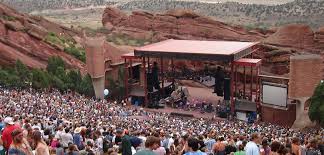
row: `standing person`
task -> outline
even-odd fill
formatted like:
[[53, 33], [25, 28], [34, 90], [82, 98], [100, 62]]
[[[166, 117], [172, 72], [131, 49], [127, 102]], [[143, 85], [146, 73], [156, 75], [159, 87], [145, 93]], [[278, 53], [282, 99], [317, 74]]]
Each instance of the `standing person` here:
[[152, 151], [155, 150], [160, 147], [160, 139], [156, 137], [152, 136], [146, 138], [148, 139], [145, 142], [145, 149], [143, 149], [139, 151], [136, 153], [134, 154], [137, 155], [157, 155]]
[[226, 154], [225, 149], [225, 145], [223, 141], [225, 140], [223, 139], [225, 138], [221, 137], [217, 139], [219, 140], [214, 144], [213, 149], [214, 154], [217, 155], [224, 155]]
[[321, 155], [321, 153], [319, 149], [318, 148], [318, 147], [316, 139], [312, 139], [309, 141], [309, 145], [306, 151], [306, 155]]
[[216, 142], [214, 138], [211, 137], [213, 137], [213, 133], [211, 132], [210, 132], [207, 137], [207, 140], [205, 142], [206, 148], [207, 146], [207, 151], [208, 153], [212, 153], [212, 150], [213, 146]]
[[69, 144], [68, 151], [64, 154], [67, 155], [79, 155], [79, 150], [78, 150], [76, 145], [72, 144]]
[[131, 145], [130, 138], [126, 133], [125, 135], [125, 131], [121, 130], [117, 130], [117, 135], [118, 137], [122, 137], [121, 139], [121, 143], [122, 155], [132, 155]]
[[253, 133], [251, 137], [251, 141], [247, 143], [246, 148], [246, 155], [260, 155], [260, 153], [259, 149], [257, 145], [259, 143], [260, 139], [260, 137], [258, 133]]
[[237, 148], [235, 146], [235, 142], [232, 140], [230, 140], [228, 144], [225, 146], [225, 150], [226, 154], [230, 154], [236, 152], [237, 150]]
[[100, 153], [98, 154], [103, 154], [103, 144], [104, 140], [102, 135], [100, 131], [98, 130], [94, 132], [95, 136], [96, 141], [95, 141], [97, 149], [99, 150], [96, 150]]
[[39, 131], [35, 131], [33, 132], [33, 136], [32, 138], [36, 147], [35, 150], [35, 155], [50, 155], [48, 146], [47, 146], [45, 142], [43, 141], [41, 132]]
[[73, 137], [71, 133], [70, 132], [70, 128], [66, 127], [68, 128], [65, 128], [65, 132], [62, 132], [61, 135], [61, 145], [63, 146], [64, 150], [68, 149], [68, 145], [69, 143], [73, 143]]
[[8, 150], [13, 140], [13, 138], [11, 134], [14, 130], [19, 128], [19, 126], [15, 125], [15, 123], [11, 117], [6, 117], [4, 120], [5, 127], [2, 133], [2, 138], [1, 136], [3, 143], [3, 147], [4, 145], [5, 150]]
[[145, 148], [145, 143], [147, 139], [145, 135], [146, 135], [146, 132], [143, 130], [138, 137], [139, 138], [142, 140], [142, 143], [140, 147], [143, 148]]
[[277, 141], [273, 141], [271, 144], [271, 155], [279, 155], [280, 149], [279, 151], [281, 144]]
[[81, 134], [80, 135], [81, 129], [82, 128], [77, 127], [74, 131], [73, 139], [73, 143], [76, 145], [79, 150], [82, 150], [84, 146], [83, 144], [83, 140]]
[[292, 139], [291, 149], [293, 154], [296, 155], [301, 155], [301, 151], [300, 142], [299, 138], [295, 137]]
[[[3, 146], [3, 143], [1, 137], [1, 133], [0, 135], [0, 155], [5, 155], [5, 150]], [[0, 132], [1, 132], [1, 131], [0, 130]]]
[[8, 155], [33, 155], [32, 149], [31, 148], [27, 141], [23, 138], [23, 130], [19, 129], [15, 129], [11, 134], [12, 138], [12, 142], [10, 146], [8, 151]]
[[243, 144], [240, 144], [238, 147], [238, 151], [235, 152], [234, 155], [245, 155], [244, 147]]
[[262, 148], [260, 150], [260, 154], [263, 155], [270, 155], [271, 151], [271, 147], [270, 149], [268, 142], [268, 139], [264, 139], [262, 142]]
[[5, 125], [2, 121], [1, 115], [0, 117], [0, 131], [2, 131], [2, 129], [3, 129]]
[[195, 138], [190, 138], [189, 137], [188, 142], [186, 146], [186, 153], [183, 155], [207, 155], [206, 153], [202, 152], [199, 151], [199, 141]]

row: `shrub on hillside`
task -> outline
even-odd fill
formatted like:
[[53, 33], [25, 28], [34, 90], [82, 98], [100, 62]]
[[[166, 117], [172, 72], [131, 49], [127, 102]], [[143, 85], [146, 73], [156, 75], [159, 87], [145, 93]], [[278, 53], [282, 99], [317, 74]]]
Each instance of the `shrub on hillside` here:
[[80, 71], [70, 70], [66, 70], [64, 62], [59, 56], [49, 57], [48, 64], [46, 70], [38, 69], [28, 69], [19, 59], [14, 67], [5, 67], [7, 68], [0, 67], [0, 85], [2, 86], [14, 88], [26, 88], [31, 87], [35, 89], [43, 89], [54, 88], [59, 90], [62, 92], [70, 90], [89, 96], [94, 96], [94, 91], [91, 78], [89, 75], [82, 77]]
[[311, 98], [311, 103], [309, 109], [309, 116], [312, 121], [316, 121], [317, 122], [322, 126], [324, 127], [324, 84], [322, 81], [317, 87], [314, 92], [314, 94]]

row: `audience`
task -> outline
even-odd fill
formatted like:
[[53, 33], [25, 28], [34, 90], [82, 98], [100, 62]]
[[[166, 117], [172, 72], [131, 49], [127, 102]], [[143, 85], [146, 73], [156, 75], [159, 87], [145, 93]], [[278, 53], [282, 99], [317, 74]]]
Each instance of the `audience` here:
[[63, 155], [76, 155], [80, 154], [89, 155], [100, 155], [104, 154], [113, 155], [121, 154], [126, 155], [183, 155], [201, 155], [208, 154], [221, 155], [225, 154], [244, 155], [281, 155], [285, 154], [298, 155], [318, 155], [323, 154], [323, 139], [324, 133], [323, 129], [310, 129], [301, 131], [266, 123], [255, 123], [251, 124], [239, 121], [220, 121], [212, 119], [177, 117], [165, 113], [149, 112], [138, 108], [103, 100], [99, 101], [74, 93], [61, 93], [57, 91], [37, 91], [30, 89], [21, 90], [0, 88], [0, 124], [2, 128], [0, 146], [0, 155], [2, 146], [9, 155], [46, 155], [50, 154]]

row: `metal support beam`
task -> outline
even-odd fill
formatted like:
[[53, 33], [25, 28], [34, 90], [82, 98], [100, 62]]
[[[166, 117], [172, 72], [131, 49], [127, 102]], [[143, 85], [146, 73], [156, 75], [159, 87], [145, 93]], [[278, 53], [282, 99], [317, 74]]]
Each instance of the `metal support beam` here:
[[244, 65], [244, 70], [243, 75], [244, 73], [244, 78], [243, 91], [243, 99], [245, 99], [246, 95], [246, 68]]
[[124, 72], [125, 74], [124, 79], [125, 93], [126, 101], [128, 101], [129, 94], [128, 93], [128, 73], [129, 69], [128, 71], [129, 67], [128, 69], [127, 59], [125, 57], [124, 62], [125, 62], [124, 65], [125, 65], [124, 68]]
[[162, 90], [162, 96], [166, 95], [164, 93], [164, 74], [163, 61], [163, 57], [160, 58], [161, 66], [161, 75], [162, 87], [161, 92]]
[[[237, 94], [237, 89], [238, 85], [237, 87], [238, 82], [238, 78], [237, 73], [238, 65], [233, 66], [235, 67], [235, 88], [234, 95]], [[237, 97], [237, 96], [236, 95], [236, 97]]]
[[253, 95], [253, 68], [251, 65], [251, 74], [250, 85], [251, 83], [250, 88], [250, 96], [251, 98], [250, 98], [252, 102], [254, 102], [252, 98]]
[[151, 68], [150, 63], [150, 58], [148, 56], [147, 60], [148, 70], [149, 73], [151, 69], [150, 66]]
[[129, 65], [130, 71], [130, 78], [133, 78], [133, 70], [132, 63], [132, 59], [130, 59], [130, 67]]
[[145, 92], [144, 99], [144, 103], [145, 107], [148, 107], [148, 97], [147, 82], [147, 75], [146, 66], [145, 57], [142, 58], [142, 62], [144, 73], [144, 86], [143, 84], [144, 88], [144, 94]]
[[[251, 98], [250, 98], [252, 102], [254, 102], [252, 98], [253, 95], [253, 68], [251, 65], [251, 81], [250, 92], [250, 96]], [[251, 59], [253, 59], [253, 53], [251, 53]]]
[[260, 66], [258, 66], [257, 69], [257, 95], [258, 97], [257, 98], [258, 102], [257, 103], [260, 111], [261, 99], [261, 87], [260, 89], [261, 85], [261, 78], [259, 77], [260, 73]]
[[231, 106], [230, 104], [231, 108], [231, 112], [234, 116], [235, 112], [234, 114], [235, 110], [235, 106], [234, 97], [234, 91], [233, 89], [234, 85], [233, 80], [234, 82], [234, 64], [232, 61], [231, 66], [231, 76], [230, 80], [231, 79], [230, 83], [231, 87], [230, 89], [231, 99]]
[[174, 60], [175, 59], [171, 58], [171, 62], [172, 72], [172, 81], [174, 85], [175, 79], [175, 75], [174, 64]]

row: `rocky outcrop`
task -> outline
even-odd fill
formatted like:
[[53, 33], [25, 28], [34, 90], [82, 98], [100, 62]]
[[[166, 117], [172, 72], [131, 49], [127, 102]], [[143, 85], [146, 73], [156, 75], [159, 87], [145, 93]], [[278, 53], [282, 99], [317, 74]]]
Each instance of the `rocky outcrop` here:
[[72, 56], [66, 53], [61, 49], [55, 48], [55, 46], [45, 42], [45, 37], [51, 32], [70, 38], [73, 36], [80, 34], [75, 31], [48, 21], [40, 17], [32, 17], [28, 15], [19, 13], [12, 9], [0, 3], [0, 65], [13, 65], [16, 60], [20, 60], [29, 67], [36, 68], [46, 68], [48, 58], [52, 56], [60, 56], [65, 62], [68, 67], [83, 70], [85, 65], [85, 64]]
[[322, 27], [318, 29], [315, 33], [315, 38], [314, 38], [318, 45], [317, 48], [324, 49], [324, 27]]
[[178, 10], [170, 11], [165, 14], [155, 14], [143, 11], [136, 11], [132, 12], [132, 14], [128, 16], [124, 13], [116, 8], [111, 7], [107, 7], [104, 12], [102, 22], [105, 27], [113, 31], [118, 32], [123, 32], [133, 37], [137, 38], [139, 33], [147, 37], [146, 39], [152, 39], [158, 41], [163, 40], [170, 37], [181, 38], [185, 36], [186, 39], [209, 39], [230, 40], [253, 41], [263, 39], [268, 35], [254, 32], [250, 32], [240, 27], [234, 27], [207, 17], [199, 15], [191, 11], [187, 10]]
[[[277, 50], [270, 50], [266, 52], [265, 57], [268, 63], [272, 65], [271, 72], [277, 74], [283, 74], [288, 73], [289, 69], [289, 56], [294, 54], [307, 53], [313, 53], [317, 54], [322, 55], [324, 54], [324, 27], [320, 28], [314, 32], [308, 25], [296, 24], [289, 24], [291, 25], [286, 25], [279, 28], [275, 33], [264, 40], [263, 43], [266, 44], [271, 45], [277, 48]], [[323, 66], [324, 64], [324, 56], [323, 58]], [[323, 77], [324, 78], [324, 73]]]
[[306, 25], [296, 24], [291, 24], [282, 27], [278, 29], [279, 30], [265, 40], [264, 43], [283, 47], [293, 47], [303, 49], [311, 49], [315, 47], [316, 43], [314, 39], [314, 33], [310, 27]]

